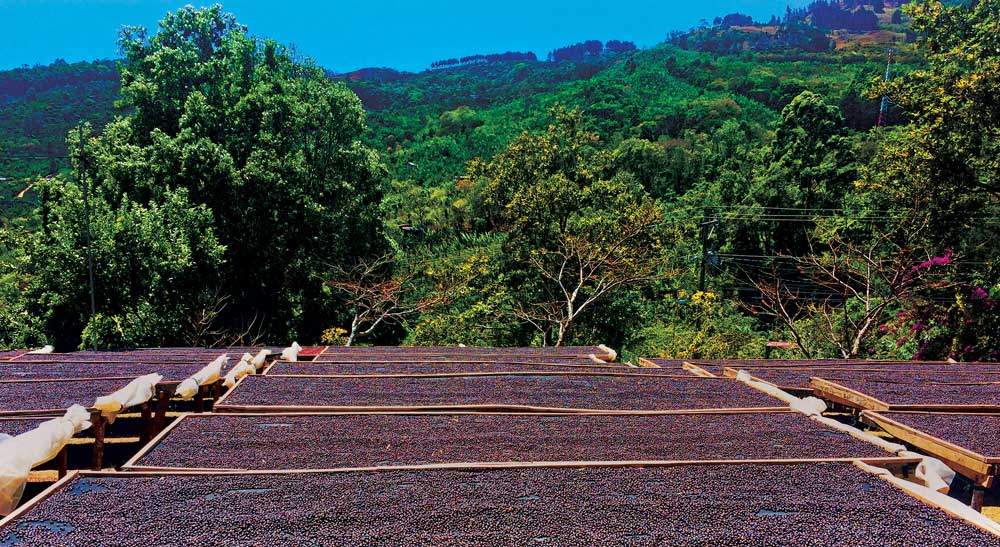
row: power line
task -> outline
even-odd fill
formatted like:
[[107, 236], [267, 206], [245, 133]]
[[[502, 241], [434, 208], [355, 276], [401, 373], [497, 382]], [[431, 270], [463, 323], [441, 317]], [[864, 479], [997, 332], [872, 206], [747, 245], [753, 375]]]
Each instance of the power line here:
[[13, 155], [8, 155], [0, 156], [0, 161], [10, 160], [27, 159], [54, 159], [67, 160], [71, 158], [69, 156], [55, 155], [28, 155], [17, 154]]

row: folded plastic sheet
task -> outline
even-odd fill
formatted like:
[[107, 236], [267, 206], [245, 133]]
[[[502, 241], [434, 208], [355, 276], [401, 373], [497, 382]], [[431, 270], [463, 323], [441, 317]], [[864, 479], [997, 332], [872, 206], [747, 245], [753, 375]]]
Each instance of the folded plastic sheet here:
[[200, 386], [207, 385], [217, 381], [220, 377], [222, 368], [228, 361], [228, 355], [223, 354], [204, 367], [193, 375], [180, 383], [174, 393], [184, 400], [188, 400], [194, 397], [199, 390]]
[[918, 465], [915, 471], [915, 476], [924, 483], [926, 487], [942, 494], [946, 494], [949, 492], [951, 483], [955, 477], [956, 473], [939, 459], [928, 457], [912, 452], [903, 450], [898, 454], [903, 457], [920, 457], [921, 461]]
[[827, 406], [824, 401], [815, 397], [807, 397], [790, 402], [790, 408], [808, 416], [820, 416], [827, 410]]
[[279, 357], [283, 360], [290, 361], [297, 361], [297, 357], [302, 348], [297, 342], [293, 342], [291, 346], [283, 350]]
[[54, 347], [51, 345], [46, 345], [41, 348], [28, 352], [28, 354], [50, 354], [54, 352]]
[[91, 426], [88, 410], [79, 405], [74, 405], [69, 408], [64, 416], [44, 422], [34, 429], [17, 436], [0, 441], [0, 515], [6, 515], [14, 510], [21, 498], [31, 469], [48, 461], [55, 457], [75, 434]]
[[98, 397], [93, 405], [109, 423], [113, 423], [116, 416], [123, 410], [146, 402], [153, 398], [156, 384], [162, 381], [163, 375], [152, 373], [134, 379], [124, 387], [107, 396]]
[[926, 502], [934, 505], [947, 512], [993, 534], [1000, 535], [1000, 524], [956, 499], [932, 488], [924, 486], [896, 477], [888, 470], [860, 462], [855, 462], [856, 466], [868, 472], [875, 474], [899, 488]]
[[924, 487], [942, 493], [947, 493], [956, 473], [938, 459], [908, 451], [904, 445], [886, 440], [856, 428], [823, 416], [826, 406], [824, 402], [814, 397], [798, 398], [769, 383], [754, 379], [747, 371], [739, 370], [736, 379], [755, 389], [762, 391], [789, 404], [790, 408], [805, 415], [812, 420], [861, 440], [877, 446], [899, 457], [921, 458], [914, 476], [923, 483]]

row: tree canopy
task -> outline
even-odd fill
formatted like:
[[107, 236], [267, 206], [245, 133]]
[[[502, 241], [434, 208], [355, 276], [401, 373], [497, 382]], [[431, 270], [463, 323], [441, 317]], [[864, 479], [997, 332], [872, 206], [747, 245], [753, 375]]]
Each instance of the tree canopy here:
[[[131, 275], [143, 281], [159, 277], [179, 281], [167, 267], [186, 267], [194, 282], [185, 290], [166, 291], [156, 286], [142, 288], [146, 298], [182, 302], [184, 308], [157, 321], [189, 322], [193, 309], [216, 309], [212, 329], [233, 335], [262, 333], [266, 340], [282, 341], [297, 336], [315, 336], [337, 317], [338, 309], [327, 297], [322, 272], [350, 257], [382, 252], [386, 247], [378, 211], [383, 191], [384, 168], [375, 153], [359, 141], [365, 129], [365, 115], [358, 98], [341, 84], [330, 82], [321, 70], [273, 41], [256, 39], [217, 5], [206, 9], [184, 8], [165, 17], [152, 37], [142, 28], [128, 27], [121, 32], [121, 107], [130, 109], [85, 143], [84, 150], [92, 186], [95, 248], [110, 247], [97, 257], [98, 325], [85, 325], [82, 291], [73, 282], [55, 283], [40, 277], [39, 292], [74, 309], [76, 313], [55, 312], [62, 323], [49, 329], [65, 334], [64, 342], [86, 329], [107, 332], [106, 323], [135, 324], [133, 335], [106, 338], [110, 344], [184, 343], [179, 331], [167, 335], [140, 325], [156, 314], [143, 314], [136, 303], [118, 304], [114, 295]], [[43, 194], [48, 211], [37, 255], [44, 260], [60, 261], [65, 253], [81, 253], [82, 242], [58, 230], [73, 193], [54, 190]], [[165, 213], [196, 214], [197, 243], [216, 242], [209, 251], [165, 259], [161, 247], [176, 244], [173, 223], [186, 223]], [[135, 234], [125, 253], [123, 233], [97, 230], [106, 224], [117, 224]]]

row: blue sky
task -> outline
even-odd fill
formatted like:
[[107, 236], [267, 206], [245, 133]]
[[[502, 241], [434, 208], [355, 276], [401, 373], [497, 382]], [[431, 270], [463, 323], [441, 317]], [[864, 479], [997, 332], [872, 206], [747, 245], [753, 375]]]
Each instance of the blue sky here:
[[[702, 0], [698, 1], [654, 0], [590, 1], [456, 0], [290, 0], [274, 1], [230, 0], [220, 3], [253, 33], [296, 45], [299, 50], [327, 68], [341, 72], [378, 65], [407, 70], [422, 70], [435, 60], [478, 53], [531, 50], [542, 57], [551, 49], [588, 39], [629, 39], [641, 47], [660, 43], [669, 31], [693, 27], [701, 19], [738, 11], [763, 19], [784, 12], [786, 4], [801, 5], [805, 0]], [[215, 3], [178, 0], [0, 0], [0, 69], [50, 62], [57, 58], [74, 61], [117, 57], [116, 36], [121, 25], [140, 25], [153, 29], [163, 14], [189, 3], [197, 6]]]

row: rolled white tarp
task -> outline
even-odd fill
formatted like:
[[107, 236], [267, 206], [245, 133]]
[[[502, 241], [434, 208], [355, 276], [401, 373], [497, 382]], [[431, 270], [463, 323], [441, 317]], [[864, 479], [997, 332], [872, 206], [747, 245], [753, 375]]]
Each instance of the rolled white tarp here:
[[857, 460], [854, 465], [887, 481], [925, 502], [936, 506], [947, 513], [967, 521], [978, 527], [1000, 537], [1000, 524], [956, 499], [949, 496], [931, 487], [923, 486], [894, 476], [889, 470], [866, 464]]
[[220, 377], [222, 368], [228, 361], [228, 354], [223, 354], [217, 358], [190, 377], [181, 382], [175, 391], [176, 395], [180, 396], [182, 400], [188, 400], [194, 397], [199, 390], [200, 386], [207, 385], [217, 381]]
[[293, 341], [292, 345], [282, 351], [280, 355], [280, 359], [287, 361], [297, 361], [297, 357], [302, 348], [298, 343]]
[[800, 399], [771, 384], [753, 379], [747, 371], [741, 370], [737, 373], [736, 379], [752, 388], [763, 392], [784, 402], [790, 406], [794, 403], [798, 403]]
[[606, 365], [607, 363], [608, 362], [596, 356], [596, 355], [592, 353], [587, 356], [590, 361], [596, 364], [602, 365]]
[[597, 347], [607, 353], [608, 361], [615, 361], [618, 355], [616, 351], [609, 347], [603, 344], [599, 344]]
[[238, 364], [231, 369], [229, 371], [224, 378], [223, 385], [229, 388], [233, 387], [238, 380], [249, 374], [255, 374], [257, 370], [252, 361], [255, 357], [248, 353], [244, 353]]
[[96, 398], [93, 407], [100, 410], [101, 414], [109, 423], [113, 423], [116, 416], [123, 410], [146, 402], [153, 398], [155, 391], [155, 387], [163, 378], [162, 374], [152, 373], [134, 379], [124, 387], [109, 395]]
[[258, 371], [262, 369], [265, 364], [267, 359], [271, 354], [271, 350], [267, 349], [260, 349], [254, 357], [249, 361], [254, 367]]
[[31, 469], [54, 458], [75, 434], [91, 426], [88, 410], [79, 405], [74, 405], [69, 408], [64, 416], [44, 422], [34, 429], [14, 437], [8, 437], [0, 442], [0, 515], [6, 515], [12, 512], [21, 499]]
[[916, 469], [915, 476], [928, 489], [945, 494], [949, 491], [951, 483], [955, 476], [955, 472], [938, 459], [908, 451], [904, 445], [892, 442], [838, 421], [822, 416], [827, 407], [823, 401], [814, 397], [798, 398], [769, 383], [754, 379], [747, 371], [739, 370], [736, 379], [755, 389], [759, 390], [788, 403], [791, 409], [801, 413], [816, 422], [849, 435], [859, 440], [869, 443], [900, 457], [917, 458], [921, 460]]
[[50, 354], [54, 352], [54, 347], [51, 345], [46, 345], [41, 348], [33, 350], [28, 352], [28, 354]]

